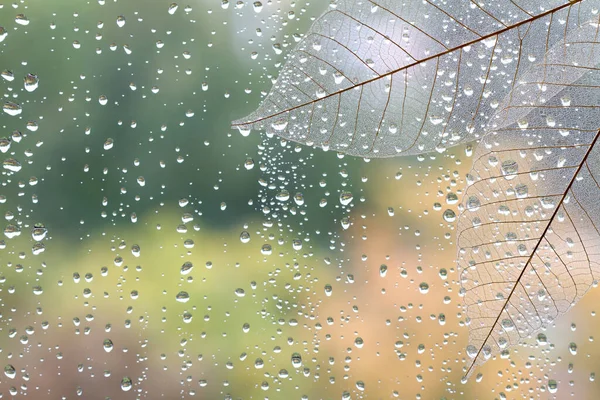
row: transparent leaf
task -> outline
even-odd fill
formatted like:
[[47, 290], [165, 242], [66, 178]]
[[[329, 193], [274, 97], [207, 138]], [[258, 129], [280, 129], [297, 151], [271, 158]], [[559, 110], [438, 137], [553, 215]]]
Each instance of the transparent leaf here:
[[513, 95], [499, 115], [500, 120], [513, 121], [486, 135], [477, 149], [464, 198], [463, 210], [458, 219], [459, 271], [470, 334], [468, 353], [473, 360], [469, 370], [500, 351], [531, 337], [541, 329], [550, 326], [557, 317], [571, 308], [600, 278], [600, 120], [600, 72], [598, 68], [600, 45], [597, 23], [585, 24], [547, 54], [543, 63], [538, 64], [513, 91]]
[[395, 0], [363, 1], [340, 0], [332, 2], [329, 10], [318, 19], [289, 57], [271, 91], [257, 111], [232, 124], [241, 130], [264, 129], [287, 139], [363, 157], [382, 157], [415, 154], [437, 150], [480, 138], [496, 121], [493, 117], [515, 84], [558, 43], [572, 30], [594, 17], [593, 1], [552, 0], [541, 4], [537, 1], [493, 1], [483, 5], [467, 0], [443, 2], [399, 2]]

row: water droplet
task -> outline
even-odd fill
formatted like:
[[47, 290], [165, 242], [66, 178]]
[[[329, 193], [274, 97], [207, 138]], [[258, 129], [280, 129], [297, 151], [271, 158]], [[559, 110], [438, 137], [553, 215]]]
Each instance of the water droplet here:
[[180, 269], [180, 274], [182, 275], [186, 275], [190, 273], [192, 271], [193, 267], [193, 263], [188, 261], [187, 261], [183, 263]]
[[236, 296], [239, 297], [243, 297], [245, 296], [245, 292], [244, 289], [240, 288], [237, 288], [235, 291]]
[[108, 339], [105, 339], [103, 343], [103, 347], [105, 351], [107, 353], [112, 351], [114, 347], [112, 340]]
[[503, 329], [507, 332], [513, 331], [515, 327], [513, 322], [509, 319], [504, 319], [501, 321], [501, 325]]
[[493, 36], [483, 40], [485, 47], [490, 48], [494, 47], [496, 44], [498, 36]]
[[104, 146], [104, 150], [109, 150], [113, 148], [114, 144], [114, 140], [112, 138], [108, 138], [104, 143], [103, 148]]
[[26, 91], [31, 92], [35, 91], [38, 88], [39, 84], [39, 80], [37, 76], [32, 74], [27, 74], [25, 78], [24, 79], [24, 87]]
[[515, 194], [517, 198], [526, 198], [528, 195], [528, 186], [524, 184], [520, 184], [515, 187]]
[[302, 249], [303, 245], [301, 240], [299, 239], [293, 239], [292, 242], [292, 246], [294, 250], [298, 251]]
[[185, 303], [189, 301], [190, 297], [188, 293], [184, 291], [180, 291], [176, 296], [176, 299], [178, 302]]
[[446, 199], [446, 203], [450, 205], [453, 205], [457, 203], [459, 199], [457, 195], [453, 192], [451, 192], [447, 194]]
[[351, 203], [353, 199], [353, 197], [352, 193], [345, 191], [344, 191], [340, 193], [340, 195], [339, 200], [342, 205], [347, 205]]
[[548, 383], [548, 389], [549, 393], [553, 393], [551, 394], [557, 393], [558, 389], [558, 384], [556, 380], [549, 380]]
[[[14, 74], [12, 71], [4, 69], [0, 74], [5, 80], [10, 82], [14, 80], [15, 79]], [[2, 29], [1, 26], [0, 29]]]
[[133, 384], [131, 379], [128, 377], [123, 377], [121, 381], [121, 389], [124, 391], [128, 391], [132, 388]]
[[454, 222], [456, 219], [456, 214], [452, 209], [448, 209], [444, 211], [443, 215], [443, 219], [447, 222]]
[[326, 296], [331, 296], [332, 294], [332, 290], [333, 292], [332, 286], [330, 284], [326, 284], [324, 288]]
[[22, 167], [20, 162], [12, 158], [10, 158], [3, 161], [3, 168], [10, 171], [15, 172], [16, 172], [20, 171]]
[[572, 341], [569, 345], [569, 350], [572, 355], [576, 355], [577, 353], [577, 344], [573, 342]]
[[3, 109], [4, 112], [11, 116], [16, 116], [22, 113], [22, 108], [19, 104], [11, 102], [5, 102]]
[[249, 232], [246, 231], [242, 231], [240, 235], [240, 241], [243, 243], [247, 243], [251, 240]]
[[466, 207], [469, 211], [473, 212], [477, 211], [480, 207], [481, 205], [480, 201], [477, 196], [469, 196], [466, 203]]
[[502, 173], [506, 180], [510, 180], [514, 179], [517, 175], [518, 171], [518, 164], [513, 160], [504, 160], [501, 165], [501, 169]]
[[272, 246], [269, 244], [263, 244], [261, 248], [261, 253], [264, 255], [271, 255], [272, 253]]
[[276, 199], [279, 201], [283, 202], [289, 200], [290, 196], [290, 193], [286, 190], [282, 190], [276, 195]]
[[18, 14], [17, 16], [16, 14], [15, 21], [16, 23], [23, 26], [27, 26], [30, 22], [27, 17], [23, 14]]
[[122, 16], [118, 16], [116, 22], [119, 28], [125, 26], [126, 22], [126, 21], [125, 17], [121, 15]]
[[362, 338], [361, 337], [357, 337], [354, 341], [355, 346], [360, 349], [361, 348], [364, 346], [364, 342]]
[[178, 8], [178, 4], [176, 3], [171, 3], [168, 8], [168, 12], [170, 15], [174, 15]]
[[263, 6], [262, 2], [258, 1], [255, 1], [253, 4], [253, 9], [256, 13], [260, 13], [262, 11], [263, 7]]
[[288, 124], [288, 121], [285, 119], [280, 119], [274, 122], [273, 122], [271, 126], [277, 131], [281, 131], [280, 132], [285, 130]]
[[16, 371], [13, 365], [9, 364], [7, 364], [4, 369], [4, 372], [7, 377], [11, 379], [14, 379], [16, 375]]
[[381, 277], [385, 277], [387, 273], [388, 269], [387, 265], [383, 264], [382, 264], [379, 269], [380, 275]]
[[425, 294], [428, 293], [429, 289], [429, 285], [425, 282], [423, 282], [419, 284], [419, 290], [421, 294]]
[[253, 169], [255, 164], [253, 159], [249, 157], [245, 161], [244, 166], [246, 170], [250, 170]]
[[294, 352], [291, 357], [291, 361], [294, 368], [300, 368], [302, 364], [302, 358], [300, 354], [301, 353]]
[[524, 119], [519, 119], [517, 122], [520, 129], [524, 130], [528, 128], [528, 124], [529, 124], [527, 120], [523, 118]]
[[432, 115], [431, 117], [430, 115], [430, 122], [434, 125], [438, 125], [443, 122], [443, 117], [439, 116]]
[[296, 204], [296, 205], [300, 206], [304, 204], [304, 197], [303, 193], [299, 192], [294, 195], [294, 201]]
[[441, 279], [445, 279], [447, 278], [447, 274], [448, 274], [446, 269], [445, 268], [441, 268], [439, 271], [439, 275]]
[[545, 334], [541, 333], [540, 332], [537, 336], [537, 343], [540, 345], [545, 345], [549, 342], [547, 342], [547, 338]]

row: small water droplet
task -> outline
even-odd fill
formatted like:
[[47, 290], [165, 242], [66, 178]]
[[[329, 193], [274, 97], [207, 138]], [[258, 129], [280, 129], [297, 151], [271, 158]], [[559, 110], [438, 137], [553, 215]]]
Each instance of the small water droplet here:
[[188, 302], [190, 298], [189, 294], [185, 291], [180, 291], [176, 296], [176, 300], [179, 302], [184, 303]]

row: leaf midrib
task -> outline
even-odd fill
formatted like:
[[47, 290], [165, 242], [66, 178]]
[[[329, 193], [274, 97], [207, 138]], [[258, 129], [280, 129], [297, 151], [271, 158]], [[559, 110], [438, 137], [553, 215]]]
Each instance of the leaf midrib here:
[[337, 91], [320, 98], [306, 102], [260, 118], [251, 121], [241, 122], [237, 122], [232, 123], [231, 127], [237, 127], [255, 124], [309, 105], [320, 102], [332, 97], [371, 83], [432, 60], [473, 45], [495, 36], [498, 36], [506, 32], [528, 23], [532, 22], [581, 2], [582, 0], [569, 0], [568, 2], [558, 7], [546, 11], [542, 13], [526, 19], [515, 24], [507, 26], [499, 30], [462, 44], [453, 48], [448, 49], [441, 52], [406, 65], [396, 69], [377, 76], [373, 78]]

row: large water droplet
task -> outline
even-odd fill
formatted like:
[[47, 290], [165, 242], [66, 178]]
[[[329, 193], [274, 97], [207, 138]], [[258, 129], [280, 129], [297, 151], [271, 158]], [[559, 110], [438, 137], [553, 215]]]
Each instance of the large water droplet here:
[[121, 381], [121, 389], [124, 391], [128, 391], [132, 388], [133, 384], [131, 379], [128, 377], [123, 377]]
[[19, 104], [12, 102], [5, 102], [3, 109], [4, 112], [11, 116], [16, 116], [22, 113], [22, 108]]
[[32, 74], [27, 74], [25, 78], [24, 79], [24, 87], [26, 91], [31, 92], [35, 91], [38, 88], [39, 84], [39, 80], [37, 76]]

